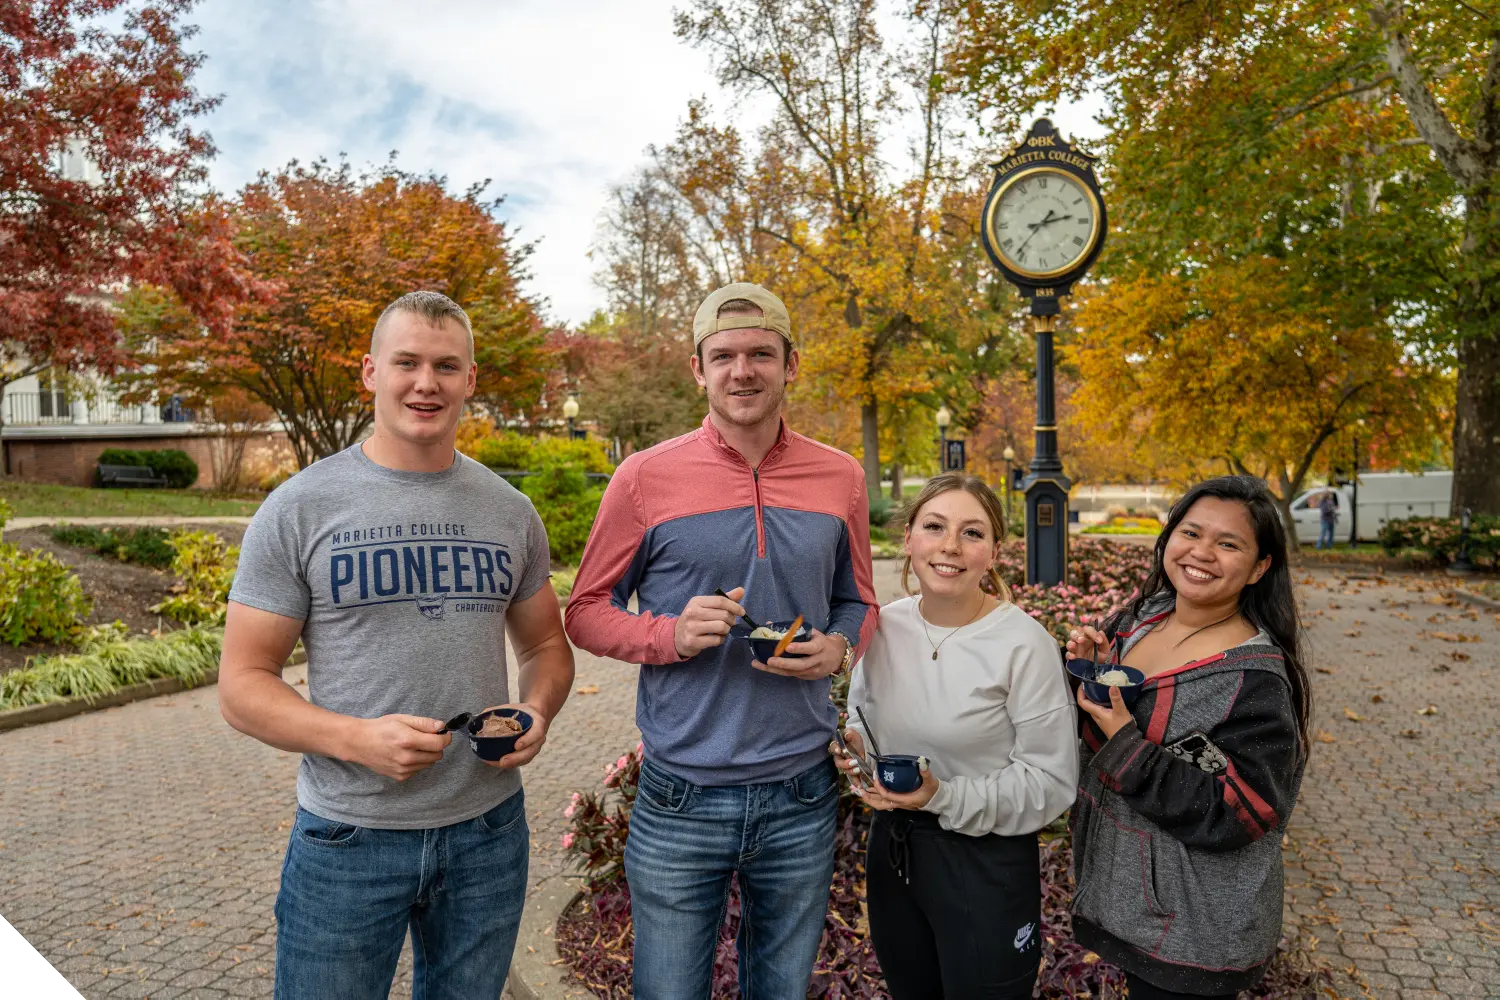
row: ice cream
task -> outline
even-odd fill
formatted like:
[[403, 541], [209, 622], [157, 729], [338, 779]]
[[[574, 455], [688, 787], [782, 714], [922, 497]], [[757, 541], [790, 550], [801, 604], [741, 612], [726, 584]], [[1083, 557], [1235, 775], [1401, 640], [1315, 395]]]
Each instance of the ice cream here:
[[1130, 686], [1132, 682], [1128, 674], [1118, 668], [1099, 673], [1095, 678], [1095, 682], [1110, 686]]

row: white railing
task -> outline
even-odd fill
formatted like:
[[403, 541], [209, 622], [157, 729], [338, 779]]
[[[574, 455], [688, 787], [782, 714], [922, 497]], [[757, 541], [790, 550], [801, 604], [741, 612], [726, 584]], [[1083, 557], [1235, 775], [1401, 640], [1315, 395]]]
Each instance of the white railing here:
[[64, 394], [56, 392], [11, 392], [4, 395], [4, 423], [8, 426], [34, 426], [80, 424], [104, 424], [111, 425], [134, 424], [179, 423], [196, 421], [196, 413], [173, 402], [165, 406], [127, 405], [106, 399], [90, 401], [68, 400]]

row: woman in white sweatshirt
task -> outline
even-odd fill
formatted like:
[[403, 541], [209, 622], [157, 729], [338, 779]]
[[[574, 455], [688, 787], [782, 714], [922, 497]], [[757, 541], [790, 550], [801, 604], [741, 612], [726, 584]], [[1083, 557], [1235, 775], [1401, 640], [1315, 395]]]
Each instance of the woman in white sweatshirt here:
[[894, 1000], [913, 998], [1030, 998], [1039, 966], [1041, 897], [1037, 832], [1062, 814], [1074, 800], [1079, 770], [1075, 715], [1057, 644], [1044, 627], [1015, 605], [994, 564], [1006, 532], [1001, 503], [977, 477], [948, 473], [929, 481], [906, 511], [903, 587], [911, 594], [909, 574], [915, 572], [921, 592], [881, 608], [879, 630], [852, 676], [848, 703], [851, 724], [844, 734], [852, 752], [863, 756], [871, 742], [854, 709], [860, 708], [883, 753], [921, 755], [930, 763], [917, 790], [902, 795], [862, 779], [852, 759], [836, 751], [835, 759], [875, 814], [869, 838], [867, 898], [872, 941]]

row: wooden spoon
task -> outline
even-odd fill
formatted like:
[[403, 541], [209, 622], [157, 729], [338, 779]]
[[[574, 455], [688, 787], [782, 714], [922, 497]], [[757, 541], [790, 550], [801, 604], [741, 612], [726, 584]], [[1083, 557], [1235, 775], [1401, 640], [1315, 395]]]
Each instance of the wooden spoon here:
[[796, 640], [796, 636], [803, 623], [803, 617], [799, 614], [794, 620], [787, 631], [777, 643], [774, 649], [773, 656], [780, 657], [791, 643]]

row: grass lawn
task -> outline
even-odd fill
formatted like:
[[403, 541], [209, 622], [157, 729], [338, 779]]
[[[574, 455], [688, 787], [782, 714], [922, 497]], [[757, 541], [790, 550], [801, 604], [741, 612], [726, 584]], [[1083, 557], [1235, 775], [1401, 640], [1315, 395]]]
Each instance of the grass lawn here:
[[12, 508], [14, 517], [201, 516], [251, 516], [262, 502], [259, 498], [227, 498], [196, 490], [140, 489], [98, 489], [36, 483], [0, 478], [0, 495]]

